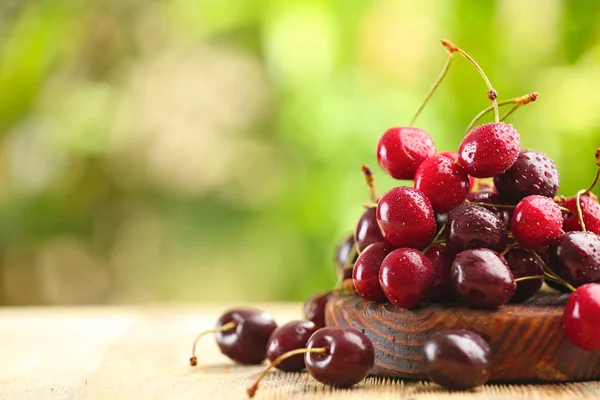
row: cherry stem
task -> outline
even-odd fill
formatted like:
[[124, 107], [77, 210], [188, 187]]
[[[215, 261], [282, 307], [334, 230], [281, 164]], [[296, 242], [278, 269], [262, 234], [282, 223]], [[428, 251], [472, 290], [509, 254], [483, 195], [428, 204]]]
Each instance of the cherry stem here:
[[445, 229], [445, 223], [439, 230], [436, 235], [432, 241], [422, 252], [423, 253], [425, 253], [431, 246], [435, 244], [443, 233]]
[[361, 169], [364, 175], [365, 179], [366, 182], [369, 188], [370, 198], [371, 202], [376, 203], [378, 202], [379, 196], [377, 193], [376, 188], [374, 175], [372, 171], [369, 166], [365, 165], [362, 165]]
[[596, 165], [598, 167], [595, 178], [591, 185], [585, 190], [583, 194], [587, 194], [588, 193], [594, 188], [598, 181], [600, 177], [600, 148], [597, 148], [595, 152]]
[[510, 252], [516, 244], [510, 244], [500, 253], [503, 257], [504, 256]]
[[517, 283], [523, 281], [532, 280], [536, 280], [543, 279], [547, 276], [543, 275], [536, 276], [528, 276], [520, 277], [513, 280]]
[[538, 253], [534, 250], [528, 250], [536, 259], [543, 267], [544, 273], [547, 279], [553, 281], [562, 285], [569, 289], [571, 291], [575, 291], [575, 288], [567, 282], [557, 276], [554, 272], [541, 258]]
[[237, 322], [230, 322], [225, 324], [218, 328], [212, 330], [208, 330], [200, 333], [195, 337], [192, 348], [192, 354], [189, 361], [191, 366], [196, 366], [197, 364], [196, 349], [196, 345], [199, 339], [205, 335], [211, 333], [221, 332], [226, 331], [233, 329], [237, 326]]
[[448, 40], [442, 38], [441, 42], [448, 52], [452, 53], [456, 52], [460, 54], [470, 62], [481, 75], [488, 89], [487, 95], [489, 100], [491, 101], [494, 113], [494, 118], [495, 122], [499, 122], [499, 115], [497, 99], [497, 92], [492, 86], [490, 81], [487, 76], [483, 70], [475, 60], [463, 50], [458, 47]]
[[254, 397], [258, 388], [260, 382], [266, 375], [270, 370], [278, 365], [282, 362], [291, 357], [302, 354], [311, 353], [324, 353], [328, 350], [324, 348], [307, 348], [295, 349], [285, 353], [281, 355], [271, 362], [269, 366], [265, 369], [260, 374], [252, 385], [247, 389], [247, 393], [250, 398]]
[[585, 193], [587, 191], [582, 190], [577, 193], [576, 198], [576, 207], [578, 216], [578, 220], [580, 225], [583, 232], [586, 232], [586, 228], [583, 216], [580, 199], [581, 195]]
[[[498, 102], [498, 106], [502, 106], [510, 104], [515, 104], [514, 107], [500, 118], [500, 121], [503, 121], [510, 115], [519, 108], [534, 101], [539, 97], [539, 93], [533, 92], [522, 96]], [[474, 117], [467, 127], [466, 132], [470, 131], [473, 126], [484, 116], [488, 113], [493, 110], [493, 106], [489, 106]]]
[[448, 57], [446, 62], [443, 68], [438, 77], [434, 83], [429, 90], [425, 98], [416, 112], [410, 121], [409, 126], [413, 126], [416, 120], [436, 90], [440, 85], [448, 71], [450, 66], [453, 59], [454, 52], [448, 50]]

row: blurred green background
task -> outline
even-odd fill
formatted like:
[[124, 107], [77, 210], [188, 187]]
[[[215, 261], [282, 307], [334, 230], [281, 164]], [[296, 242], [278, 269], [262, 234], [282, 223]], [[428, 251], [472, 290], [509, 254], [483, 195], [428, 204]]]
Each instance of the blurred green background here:
[[[315, 290], [331, 288], [335, 281], [331, 250], [342, 235], [352, 230], [368, 193], [359, 169], [364, 162], [375, 168], [380, 192], [399, 184], [382, 175], [375, 158], [376, 139], [389, 127], [407, 124], [447, 58], [439, 39], [448, 38], [471, 54], [487, 72], [502, 100], [538, 90], [541, 99], [514, 114], [510, 120], [522, 134], [522, 147], [539, 149], [555, 160], [561, 174], [561, 194], [571, 194], [588, 185], [594, 174], [594, 148], [600, 146], [600, 1], [526, 0], [522, 1], [278, 0], [0, 0], [0, 304], [141, 303], [159, 301], [281, 300], [302, 299]], [[470, 119], [488, 104], [482, 79], [464, 59], [457, 58], [446, 80], [416, 123], [431, 134], [440, 150], [456, 149]]]

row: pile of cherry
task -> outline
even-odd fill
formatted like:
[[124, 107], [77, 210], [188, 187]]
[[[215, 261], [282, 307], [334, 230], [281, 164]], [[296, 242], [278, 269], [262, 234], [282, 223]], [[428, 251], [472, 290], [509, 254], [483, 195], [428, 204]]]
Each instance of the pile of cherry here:
[[[571, 292], [563, 313], [563, 332], [575, 345], [587, 350], [600, 350], [600, 203], [592, 191], [600, 175], [600, 148], [594, 152], [598, 172], [590, 187], [568, 197], [558, 196], [559, 175], [552, 159], [539, 151], [521, 149], [519, 133], [513, 126], [502, 121], [518, 108], [538, 98], [537, 92], [498, 103], [497, 93], [478, 64], [460, 48], [444, 40], [449, 60], [413, 119], [412, 124], [444, 77], [455, 54], [463, 55], [481, 74], [488, 88], [487, 95], [492, 104], [471, 122], [457, 152], [438, 152], [428, 132], [414, 127], [398, 127], [387, 130], [380, 139], [377, 148], [377, 159], [382, 169], [393, 178], [412, 181], [412, 186], [397, 186], [379, 197], [371, 170], [362, 166], [371, 197], [352, 234], [345, 238], [336, 250], [336, 261], [341, 288], [311, 297], [305, 305], [306, 321], [292, 321], [278, 328], [269, 314], [256, 310], [232, 310], [221, 317], [214, 332], [221, 351], [235, 361], [244, 364], [260, 364], [266, 357], [271, 363], [247, 391], [253, 396], [261, 380], [272, 367], [285, 371], [307, 370], [317, 381], [337, 387], [349, 387], [363, 380], [370, 372], [374, 363], [374, 347], [365, 335], [355, 329], [325, 328], [325, 306], [333, 291], [349, 291], [373, 302], [389, 302], [401, 308], [411, 309], [427, 302], [456, 302], [477, 308], [496, 309], [509, 302], [516, 303], [531, 299], [545, 283], [558, 291]], [[423, 346], [423, 367], [432, 381], [452, 389], [465, 389], [484, 384], [491, 376], [492, 354], [488, 343], [473, 331], [440, 331]], [[490, 110], [494, 112], [495, 122], [474, 126]], [[499, 106], [513, 104], [512, 110], [499, 117]]]

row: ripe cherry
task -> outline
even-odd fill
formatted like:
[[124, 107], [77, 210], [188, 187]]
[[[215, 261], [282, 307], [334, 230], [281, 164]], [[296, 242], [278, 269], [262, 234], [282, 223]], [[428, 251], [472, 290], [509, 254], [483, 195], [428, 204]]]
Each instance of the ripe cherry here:
[[513, 165], [506, 171], [500, 175], [494, 176], [494, 184], [497, 189], [500, 196], [505, 199], [516, 202], [527, 196], [534, 195], [539, 195], [547, 197], [554, 197], [558, 191], [559, 185], [559, 174], [553, 161], [546, 154], [533, 150], [524, 150], [519, 153], [517, 158]]
[[379, 281], [383, 291], [392, 304], [402, 308], [409, 309], [419, 305], [428, 295], [435, 279], [435, 272], [430, 260], [417, 250], [408, 248], [401, 248], [393, 251], [383, 260], [379, 273]]
[[517, 158], [520, 148], [520, 137], [518, 133], [512, 125], [501, 122], [494, 122], [481, 125], [474, 127], [466, 134], [461, 143], [459, 149], [459, 161], [469, 175], [479, 178], [484, 178], [493, 177], [502, 173], [511, 167]]
[[321, 383], [338, 388], [348, 388], [362, 381], [372, 370], [375, 358], [373, 345], [369, 338], [357, 330], [337, 328], [322, 328], [317, 331], [308, 339], [306, 348], [293, 350], [279, 357], [271, 363], [269, 367], [262, 372], [254, 383], [247, 390], [249, 397], [253, 397], [256, 392], [259, 383], [269, 370], [290, 357], [304, 353], [305, 364], [310, 375]]
[[448, 212], [463, 202], [469, 193], [470, 187], [470, 183], [469, 176], [459, 164], [455, 163], [448, 157], [441, 155], [435, 155], [424, 160], [416, 171], [414, 178], [414, 187], [422, 192], [430, 201], [434, 211], [438, 213]]
[[[336, 263], [338, 276], [342, 277], [342, 279], [346, 279], [351, 277], [351, 273], [352, 269], [348, 268], [344, 270], [345, 267], [354, 263], [357, 257], [356, 250], [354, 247], [355, 245], [354, 235], [352, 234], [345, 237], [338, 245], [336, 249], [335, 256], [335, 261]], [[348, 259], [352, 256], [352, 260]]]
[[[306, 347], [307, 340], [320, 328], [310, 321], [291, 321], [278, 327], [271, 335], [267, 344], [267, 359], [272, 362], [283, 354], [293, 350]], [[305, 368], [304, 356], [300, 354], [286, 359], [282, 361], [276, 366], [279, 370], [287, 372], [295, 371], [299, 371]]]
[[363, 251], [368, 245], [378, 242], [383, 241], [384, 239], [378, 224], [376, 214], [377, 212], [375, 207], [368, 207], [363, 213], [359, 219], [356, 228], [354, 236], [355, 242], [359, 253]]
[[589, 283], [600, 282], [600, 237], [592, 232], [569, 232], [559, 236], [556, 240], [552, 241], [548, 249], [547, 259], [550, 266], [555, 273], [569, 283], [576, 287]]
[[452, 265], [451, 274], [454, 289], [460, 298], [472, 306], [484, 308], [497, 308], [507, 303], [514, 293], [516, 288], [514, 278], [503, 256], [489, 249], [472, 249], [461, 252], [457, 255]]
[[427, 158], [435, 154], [436, 150], [434, 143], [428, 133], [420, 129], [412, 127], [395, 127], [387, 130], [379, 140], [377, 148], [377, 159], [382, 169], [392, 177], [398, 179], [413, 179], [415, 173], [420, 164]]
[[516, 206], [511, 222], [511, 230], [516, 241], [523, 247], [529, 249], [540, 249], [546, 246], [554, 239], [563, 233], [562, 228], [563, 219], [560, 207], [551, 199], [547, 197], [537, 195], [533, 195], [524, 198]]
[[270, 314], [256, 309], [232, 309], [221, 316], [218, 321], [215, 329], [202, 332], [194, 339], [192, 350], [192, 355], [190, 359], [190, 365], [194, 366], [197, 365], [197, 358], [195, 354], [196, 343], [204, 335], [210, 333], [214, 333], [218, 345], [222, 353], [234, 361], [243, 364], [261, 364], [266, 357], [266, 349], [268, 340], [272, 333], [277, 327], [277, 325]]
[[379, 273], [382, 262], [391, 251], [395, 248], [386, 242], [378, 242], [370, 245], [359, 255], [353, 271], [353, 282], [356, 292], [365, 299], [377, 302], [386, 302], [387, 300], [379, 282]]
[[[600, 235], [600, 205], [595, 197], [590, 194], [585, 195], [581, 195], [579, 202], [585, 227], [587, 231], [590, 231]], [[577, 205], [577, 196], [573, 196], [560, 205], [572, 211], [564, 218], [563, 230], [567, 232], [572, 231], [581, 231], [583, 230], [579, 220]]]
[[426, 250], [424, 254], [429, 260], [433, 266], [435, 278], [428, 294], [428, 298], [434, 301], [439, 302], [447, 301], [453, 299], [455, 296], [452, 285], [450, 274], [452, 263], [455, 257], [455, 253], [447, 247], [438, 244], [434, 244]]
[[325, 308], [332, 295], [332, 292], [318, 292], [309, 297], [306, 301], [304, 305], [304, 310], [303, 314], [305, 319], [314, 323], [318, 328], [326, 326], [325, 319]]
[[476, 248], [488, 248], [493, 250], [500, 251], [506, 246], [507, 236], [507, 231], [506, 227], [498, 217], [492, 212], [480, 206], [469, 204], [464, 204], [449, 213], [444, 232], [447, 246], [455, 252], [459, 252], [467, 249]]
[[582, 286], [578, 288], [572, 293], [567, 301], [563, 315], [563, 330], [572, 343], [581, 348], [588, 350], [595, 350], [600, 349], [600, 284], [591, 283]]
[[[544, 272], [543, 265], [528, 251], [519, 247], [513, 247], [504, 257], [515, 279], [525, 277], [543, 276]], [[542, 279], [530, 279], [517, 282], [517, 286], [514, 294], [510, 301], [513, 302], [521, 302], [534, 296], [541, 288], [543, 281]]]
[[418, 249], [423, 249], [429, 244], [435, 235], [436, 231], [436, 224], [433, 210], [430, 202], [421, 192], [413, 188], [400, 186], [392, 189], [383, 195], [378, 203], [377, 210], [377, 220], [384, 237], [386, 241], [397, 247], [410, 247]]
[[[499, 195], [493, 192], [493, 187], [490, 187], [485, 184], [480, 184], [480, 189], [474, 192], [472, 192], [467, 196], [467, 200], [474, 203], [479, 203], [499, 205], [508, 205], [512, 204], [501, 199]], [[507, 228], [509, 228], [513, 212], [512, 208], [486, 206], [485, 208], [499, 218]]]
[[423, 362], [424, 370], [432, 381], [449, 389], [465, 390], [485, 384], [491, 376], [492, 362], [492, 352], [487, 342], [476, 333], [466, 330], [453, 330], [438, 333], [426, 342], [423, 348]]

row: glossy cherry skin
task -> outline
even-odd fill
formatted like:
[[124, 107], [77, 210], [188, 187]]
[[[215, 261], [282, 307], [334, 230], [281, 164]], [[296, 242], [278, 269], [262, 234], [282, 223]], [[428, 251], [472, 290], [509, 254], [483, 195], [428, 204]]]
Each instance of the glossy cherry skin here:
[[353, 282], [356, 292], [365, 299], [377, 302], [386, 302], [387, 299], [379, 283], [379, 273], [382, 262], [391, 251], [395, 248], [386, 242], [378, 242], [370, 245], [362, 252], [358, 258], [353, 271]]
[[548, 263], [552, 270], [567, 282], [576, 287], [589, 283], [600, 282], [600, 237], [592, 232], [569, 232], [560, 236], [549, 245], [548, 250]]
[[453, 261], [455, 257], [455, 253], [447, 247], [439, 244], [434, 244], [423, 254], [427, 257], [433, 266], [435, 278], [428, 295], [428, 298], [436, 302], [442, 302], [451, 300], [456, 296], [453, 290], [450, 272]]
[[534, 195], [539, 195], [547, 197], [554, 197], [558, 191], [559, 185], [559, 174], [553, 161], [546, 154], [533, 150], [524, 150], [519, 153], [517, 158], [513, 165], [506, 171], [500, 175], [494, 177], [494, 184], [500, 196], [505, 199], [516, 202], [527, 196]]
[[529, 249], [540, 249], [546, 246], [554, 239], [563, 233], [562, 228], [563, 219], [561, 211], [558, 205], [550, 198], [536, 195], [532, 195], [525, 198], [520, 201], [515, 208], [511, 222], [511, 230], [516, 241], [523, 247]]
[[[543, 276], [544, 272], [542, 264], [528, 251], [519, 247], [513, 247], [504, 257], [515, 279], [530, 276]], [[513, 296], [509, 302], [521, 302], [534, 296], [540, 289], [543, 283], [543, 279], [535, 279], [531, 280], [525, 280], [517, 283], [517, 287]]]
[[307, 348], [327, 348], [326, 353], [305, 353], [305, 363], [309, 373], [318, 381], [327, 385], [339, 388], [348, 388], [358, 383], [367, 377], [373, 368], [375, 357], [373, 344], [368, 337], [355, 329], [329, 328], [321, 328], [308, 339]]
[[423, 345], [423, 367], [429, 378], [434, 382], [449, 389], [462, 390], [470, 389], [485, 384], [491, 376], [492, 362], [492, 352], [487, 342], [476, 333], [466, 330], [451, 330], [437, 333]]
[[376, 214], [377, 212], [375, 207], [368, 207], [363, 213], [359, 219], [356, 228], [354, 238], [359, 253], [363, 251], [368, 245], [385, 240], [378, 225]]
[[436, 225], [434, 213], [431, 205], [428, 199], [418, 190], [408, 187], [401, 186], [392, 189], [383, 195], [378, 202], [377, 211], [377, 220], [384, 237], [386, 241], [397, 247], [410, 247], [418, 249], [422, 249], [426, 247], [434, 237], [436, 232]]
[[509, 169], [516, 160], [520, 150], [520, 136], [513, 126], [502, 122], [485, 124], [474, 127], [466, 134], [461, 143], [459, 149], [459, 162], [464, 168], [469, 175], [478, 178], [484, 178], [493, 177], [502, 173]]
[[[471, 202], [488, 204], [511, 205], [512, 203], [502, 200], [498, 194], [493, 192], [491, 187], [484, 187], [479, 190], [471, 193], [466, 198]], [[513, 208], [489, 207], [484, 207], [499, 218], [508, 229], [510, 226], [511, 219], [513, 214]]]
[[471, 249], [458, 254], [452, 265], [451, 274], [454, 290], [463, 301], [475, 307], [484, 308], [497, 308], [507, 303], [514, 293], [516, 288], [514, 278], [503, 256], [489, 249]]
[[[292, 350], [298, 349], [306, 347], [308, 339], [320, 328], [310, 321], [291, 321], [278, 327], [271, 335], [267, 345], [267, 359], [272, 362], [278, 357]], [[285, 372], [299, 371], [305, 368], [304, 355], [300, 354], [286, 359], [275, 367]]]
[[304, 305], [304, 310], [303, 314], [305, 319], [313, 322], [316, 326], [320, 328], [325, 326], [325, 308], [332, 294], [331, 292], [319, 292], [314, 294], [308, 298]]
[[[582, 215], [586, 230], [600, 235], [600, 205], [596, 199], [589, 195], [582, 195], [580, 198], [580, 207], [582, 211]], [[563, 225], [563, 230], [567, 232], [570, 231], [582, 231], [577, 212], [577, 208], [576, 195], [566, 200], [562, 205], [562, 206], [571, 210], [571, 213], [565, 217]]]
[[266, 351], [267, 343], [271, 335], [277, 326], [271, 315], [263, 311], [252, 309], [235, 309], [227, 312], [220, 317], [217, 323], [217, 329], [228, 323], [232, 322], [236, 324], [235, 328], [228, 330], [215, 332], [215, 338], [222, 353], [231, 359], [241, 364], [259, 364], [263, 362], [266, 357]]
[[506, 246], [507, 238], [507, 231], [506, 227], [498, 217], [492, 212], [480, 206], [469, 204], [465, 204], [452, 211], [447, 219], [444, 233], [447, 246], [454, 251], [457, 252], [473, 248], [488, 248], [493, 250], [500, 251]]
[[416, 171], [414, 178], [414, 187], [419, 190], [427, 197], [436, 213], [444, 213], [451, 210], [463, 202], [469, 193], [470, 187], [470, 183], [469, 176], [459, 164], [455, 163], [448, 157], [441, 155], [435, 155], [424, 160]]
[[396, 127], [387, 130], [379, 140], [377, 148], [377, 157], [379, 164], [384, 171], [394, 178], [399, 179], [413, 179], [415, 173], [420, 164], [427, 158], [435, 154], [436, 150], [434, 143], [428, 133], [420, 129], [412, 127]]
[[[340, 242], [336, 248], [335, 255], [335, 261], [337, 266], [338, 276], [345, 272], [343, 270], [348, 261], [348, 257], [349, 257], [355, 244], [354, 235], [351, 234], [347, 236]], [[354, 259], [350, 264], [351, 264], [355, 261], [357, 256], [355, 254]]]
[[409, 248], [402, 248], [392, 251], [383, 261], [379, 273], [379, 281], [382, 289], [386, 296], [392, 304], [402, 308], [409, 309], [417, 306], [426, 298], [430, 291], [435, 279], [435, 274], [434, 269], [429, 259], [419, 251]]
[[588, 350], [595, 350], [600, 349], [600, 284], [591, 283], [582, 286], [576, 289], [570, 296], [565, 307], [563, 314], [563, 330], [572, 343], [581, 348]]

